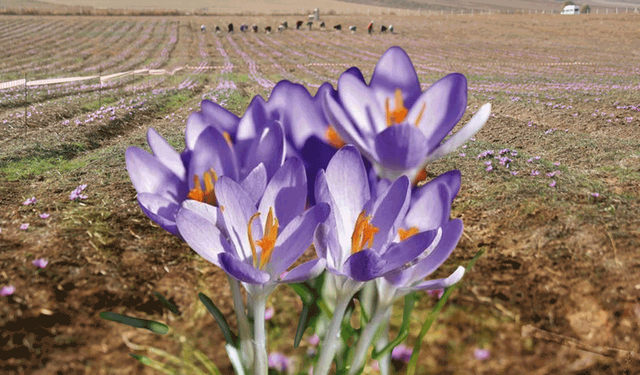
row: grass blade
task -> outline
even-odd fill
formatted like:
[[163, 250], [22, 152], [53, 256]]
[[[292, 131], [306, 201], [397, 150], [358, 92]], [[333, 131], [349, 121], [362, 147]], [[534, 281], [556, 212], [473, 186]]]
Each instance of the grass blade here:
[[137, 360], [144, 365], [148, 366], [168, 375], [174, 375], [178, 374], [177, 369], [173, 369], [166, 365], [150, 358], [143, 355], [139, 355], [131, 353], [128, 354]]
[[218, 324], [223, 334], [228, 345], [235, 346], [237, 336], [231, 331], [229, 327], [225, 317], [213, 302], [210, 298], [202, 293], [199, 293], [198, 295], [201, 301], [214, 318]]
[[116, 313], [106, 311], [99, 314], [101, 318], [107, 320], [127, 325], [133, 327], [146, 329], [154, 333], [161, 334], [166, 334], [170, 328], [166, 325], [155, 321], [132, 317]]
[[167, 309], [171, 312], [176, 315], [181, 315], [181, 314], [178, 308], [173, 304], [166, 299], [162, 294], [158, 292], [154, 292], [154, 294]]

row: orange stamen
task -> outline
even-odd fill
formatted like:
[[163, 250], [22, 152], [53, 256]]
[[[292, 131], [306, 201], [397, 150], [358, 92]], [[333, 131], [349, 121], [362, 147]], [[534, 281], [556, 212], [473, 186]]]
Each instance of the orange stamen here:
[[375, 235], [380, 229], [370, 224], [371, 216], [365, 216], [365, 212], [363, 210], [359, 215], [357, 219], [353, 234], [351, 238], [352, 242], [351, 252], [356, 253], [362, 250], [365, 246], [370, 247], [372, 246]]
[[253, 214], [249, 220], [247, 227], [247, 231], [249, 242], [251, 248], [254, 268], [257, 267], [257, 254], [255, 246], [255, 241], [253, 240], [252, 231], [252, 224], [254, 219], [260, 215], [260, 212], [257, 212]]
[[260, 259], [259, 267], [261, 270], [270, 259], [276, 242], [279, 226], [278, 220], [273, 213], [273, 208], [271, 207], [268, 214], [265, 226], [265, 232], [263, 238], [260, 240], [256, 241], [256, 244], [262, 248], [262, 251]]
[[398, 229], [398, 233], [401, 241], [403, 241], [408, 238], [418, 233], [418, 228], [416, 227], [412, 227], [407, 230], [401, 229], [403, 228]]
[[421, 169], [415, 177], [413, 181], [413, 185], [417, 187], [418, 183], [426, 179], [427, 177], [427, 173], [425, 169]]
[[346, 144], [345, 143], [334, 128], [333, 128], [330, 124], [325, 133], [325, 136], [329, 144], [338, 149], [344, 146]]
[[195, 200], [212, 205], [216, 205], [217, 203], [215, 192], [215, 183], [219, 179], [216, 173], [212, 168], [203, 174], [203, 181], [205, 186], [205, 190], [203, 190], [198, 175], [194, 175], [194, 188], [189, 191], [187, 198]]
[[421, 110], [416, 120], [415, 126], [418, 127], [419, 127], [420, 122], [426, 108], [426, 102], [424, 102], [422, 106]]
[[386, 113], [387, 125], [388, 126], [401, 123], [406, 117], [408, 113], [408, 109], [404, 106], [403, 101], [402, 92], [399, 88], [395, 90], [395, 108], [392, 110], [390, 110], [389, 101], [388, 97], [385, 103], [385, 109]]
[[223, 136], [229, 146], [233, 146], [232, 138], [231, 138], [230, 134], [226, 131], [224, 131], [223, 134]]

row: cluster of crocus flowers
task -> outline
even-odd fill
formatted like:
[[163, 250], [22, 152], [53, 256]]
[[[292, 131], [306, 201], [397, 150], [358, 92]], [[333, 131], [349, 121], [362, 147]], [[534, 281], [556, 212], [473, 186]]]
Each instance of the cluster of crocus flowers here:
[[[340, 344], [339, 336], [344, 315], [355, 294], [366, 287], [377, 289], [377, 302], [368, 325], [363, 328], [353, 356], [350, 373], [359, 371], [376, 332], [389, 316], [394, 300], [414, 291], [441, 290], [459, 281], [465, 272], [461, 267], [447, 278], [424, 281], [450, 256], [462, 233], [462, 220], [449, 220], [452, 202], [460, 187], [460, 172], [450, 171], [417, 188], [415, 181], [425, 179], [424, 165], [456, 149], [476, 133], [489, 117], [490, 105], [483, 106], [460, 131], [444, 141], [466, 110], [466, 79], [461, 74], [449, 74], [422, 93], [416, 73], [405, 51], [395, 46], [381, 56], [369, 85], [356, 67], [342, 73], [336, 90], [325, 82], [314, 97], [302, 86], [285, 81], [277, 83], [268, 101], [256, 95], [241, 118], [212, 102], [203, 100], [200, 111], [192, 114], [187, 121], [184, 151], [178, 152], [152, 128], [146, 136], [152, 154], [133, 146], [126, 151], [127, 168], [137, 193], [137, 200], [145, 214], [169, 232], [184, 240], [193, 250], [228, 274], [236, 310], [244, 369], [258, 375], [267, 374], [274, 361], [268, 358], [264, 319], [247, 320], [245, 308], [254, 317], [264, 317], [268, 297], [280, 283], [301, 283], [325, 273], [325, 286], [333, 290], [326, 303], [333, 308], [331, 321], [319, 331], [322, 340], [313, 374], [327, 375]], [[314, 249], [317, 257], [291, 268], [309, 248]], [[238, 289], [241, 284], [249, 294], [245, 305]]]

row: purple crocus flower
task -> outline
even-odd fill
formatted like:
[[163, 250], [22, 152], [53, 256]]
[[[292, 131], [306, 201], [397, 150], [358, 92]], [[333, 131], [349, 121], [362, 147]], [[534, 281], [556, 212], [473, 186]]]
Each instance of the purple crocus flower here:
[[268, 357], [268, 367], [273, 369], [281, 373], [286, 372], [289, 366], [290, 359], [282, 353], [278, 352], [271, 352]]
[[354, 146], [348, 145], [338, 151], [330, 161], [325, 172], [321, 170], [316, 181], [316, 202], [325, 202], [331, 206], [331, 213], [326, 223], [319, 226], [316, 232], [315, 246], [319, 257], [327, 260], [327, 268], [331, 273], [359, 282], [365, 282], [384, 275], [412, 260], [424, 251], [435, 236], [435, 231], [418, 233], [405, 241], [395, 241], [398, 221], [406, 215], [411, 196], [411, 191], [408, 178], [404, 176], [384, 188], [377, 187], [378, 195], [372, 196], [366, 171], [360, 154]]
[[[177, 216], [177, 226], [185, 241], [199, 254], [209, 261], [223, 269], [227, 274], [240, 281], [251, 285], [264, 286], [282, 282], [295, 283], [317, 276], [324, 268], [324, 259], [315, 259], [298, 266], [282, 277], [281, 276], [302, 254], [310, 245], [317, 225], [325, 220], [329, 212], [329, 205], [321, 204], [304, 211], [306, 200], [306, 178], [302, 162], [297, 158], [290, 158], [276, 173], [265, 189], [260, 202], [256, 205], [249, 192], [231, 178], [224, 176], [220, 177], [216, 185], [216, 195], [221, 209], [217, 210], [206, 204], [190, 200], [186, 201]], [[224, 217], [222, 229], [216, 226], [220, 215]]]
[[32, 261], [32, 264], [38, 268], [44, 269], [48, 264], [48, 261], [42, 258], [40, 258]]
[[36, 203], [37, 201], [38, 200], [34, 197], [31, 197], [23, 202], [22, 204], [26, 206], [28, 205], [32, 205]]
[[[241, 183], [248, 193], [252, 203], [256, 202], [261, 196], [268, 181], [284, 161], [284, 132], [281, 126], [273, 121], [264, 123], [260, 133], [253, 138], [244, 138], [241, 144], [232, 143], [232, 135], [225, 130], [240, 126], [235, 115], [225, 113], [208, 104], [203, 104], [203, 111], [192, 114], [187, 122], [185, 134], [186, 147], [182, 153], [178, 153], [153, 129], [148, 130], [147, 139], [153, 155], [137, 147], [130, 147], [126, 152], [127, 169], [134, 186], [138, 193], [137, 198], [140, 206], [145, 214], [170, 233], [179, 236], [176, 224], [176, 216], [182, 202], [188, 199], [196, 200], [213, 206], [217, 205], [215, 184], [220, 176], [225, 176]], [[252, 121], [256, 116], [260, 121], [265, 118], [248, 109], [241, 121]], [[216, 119], [209, 118], [208, 112], [223, 113]], [[212, 124], [207, 123], [208, 119], [218, 121]]]
[[5, 286], [0, 289], [0, 296], [8, 296], [12, 295], [15, 291], [16, 288], [12, 285], [8, 285], [10, 286]]
[[467, 105], [467, 82], [463, 75], [456, 73], [448, 75], [435, 83], [426, 91], [422, 92], [416, 72], [406, 52], [398, 47], [391, 47], [383, 55], [377, 64], [368, 86], [358, 68], [350, 68], [339, 77], [337, 92], [324, 95], [325, 111], [336, 131], [345, 142], [354, 144], [373, 165], [380, 176], [392, 180], [401, 175], [407, 175], [413, 182], [427, 164], [451, 152], [465, 143], [484, 125], [490, 114], [490, 104], [486, 104], [479, 109], [467, 125], [442, 144], [444, 139], [462, 117]]
[[409, 363], [413, 350], [412, 348], [408, 347], [404, 344], [401, 344], [397, 346], [392, 350], [391, 358], [397, 360], [401, 361], [405, 363]]
[[490, 357], [490, 353], [489, 350], [485, 349], [475, 348], [474, 351], [474, 355], [476, 359], [481, 360], [485, 360], [489, 358]]

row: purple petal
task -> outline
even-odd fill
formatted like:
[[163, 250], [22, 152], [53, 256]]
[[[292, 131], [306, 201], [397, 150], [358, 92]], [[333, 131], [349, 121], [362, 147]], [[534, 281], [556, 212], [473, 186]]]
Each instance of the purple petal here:
[[126, 151], [125, 156], [127, 169], [134, 187], [138, 193], [153, 193], [166, 196], [177, 201], [183, 200], [187, 193], [186, 186], [181, 179], [159, 160], [153, 156], [139, 148], [135, 147], [129, 147]]
[[385, 262], [383, 273], [387, 273], [404, 266], [415, 259], [427, 249], [430, 243], [436, 238], [437, 232], [435, 231], [427, 231], [416, 234], [401, 242], [392, 244], [381, 256], [381, 257]]
[[319, 258], [325, 258], [327, 261], [327, 267], [336, 271], [342, 268], [342, 251], [335, 232], [335, 228], [325, 224], [320, 224], [316, 229], [314, 236], [314, 247]]
[[180, 155], [159, 133], [152, 128], [149, 128], [147, 132], [147, 141], [155, 157], [174, 173], [179, 178], [182, 180], [186, 180], [186, 170]]
[[12, 285], [7, 285], [9, 286], [4, 286], [0, 291], [0, 296], [8, 296], [12, 295], [15, 291], [16, 288]]
[[[354, 144], [364, 153], [366, 157], [370, 157], [372, 150], [370, 139], [363, 137], [359, 129], [348, 116], [344, 109], [332, 95], [326, 94], [323, 98], [323, 107], [330, 123], [346, 144]], [[326, 141], [325, 137], [321, 138]]]
[[257, 94], [252, 100], [241, 119], [239, 120], [236, 138], [238, 141], [252, 139], [260, 135], [268, 118], [267, 113], [267, 105], [264, 99]]
[[260, 163], [247, 175], [241, 183], [241, 185], [247, 192], [251, 198], [254, 205], [257, 205], [260, 199], [263, 195], [267, 184], [267, 174], [266, 169], [263, 163]]
[[314, 259], [294, 268], [294, 269], [287, 273], [285, 277], [281, 279], [281, 282], [286, 283], [298, 283], [303, 282], [307, 280], [312, 279], [318, 276], [322, 273], [325, 268], [326, 260], [320, 258], [318, 259]]
[[[247, 229], [250, 218], [256, 211], [256, 207], [252, 204], [250, 195], [236, 182], [225, 176], [221, 176], [216, 185], [216, 192], [220, 208], [224, 217], [225, 223], [231, 242], [242, 259], [252, 259], [253, 257], [247, 233]], [[263, 232], [260, 224], [260, 220], [253, 220], [252, 233], [254, 240], [262, 238]]]
[[386, 98], [393, 98], [397, 87], [402, 90], [406, 108], [410, 108], [421, 93], [420, 83], [413, 65], [409, 57], [403, 49], [399, 47], [390, 47], [383, 55], [378, 62], [371, 79], [370, 86], [375, 92], [378, 102], [384, 104]]
[[208, 127], [215, 127], [219, 132], [227, 131], [231, 136], [235, 135], [239, 120], [237, 116], [220, 106], [208, 100], [204, 100], [201, 104], [201, 111], [192, 113], [187, 120], [185, 135], [186, 145], [188, 149], [193, 149], [201, 133]]
[[364, 249], [350, 256], [345, 263], [345, 272], [352, 278], [357, 281], [369, 281], [382, 275], [386, 262], [375, 252], [369, 249]]
[[265, 190], [259, 206], [259, 210], [262, 214], [261, 221], [264, 228], [269, 209], [273, 207], [281, 228], [286, 226], [293, 218], [301, 214], [305, 209], [307, 194], [307, 184], [305, 171], [301, 160], [297, 158], [289, 158], [282, 167], [278, 169], [269, 182]]
[[313, 242], [314, 233], [318, 224], [325, 221], [329, 213], [329, 205], [320, 203], [296, 217], [289, 223], [279, 235], [270, 261], [267, 266], [270, 273], [275, 274], [280, 274], [292, 265], [304, 252]]
[[428, 140], [419, 129], [414, 126], [407, 123], [390, 126], [375, 136], [375, 143], [376, 159], [379, 164], [386, 169], [397, 170], [403, 170], [415, 168], [424, 160], [428, 150]]
[[[428, 149], [431, 150], [437, 147], [462, 117], [466, 109], [467, 101], [467, 81], [463, 74], [454, 73], [446, 76], [436, 82], [423, 93], [412, 107], [407, 116], [407, 121], [412, 124], [417, 125], [428, 141]], [[420, 124], [416, 124], [416, 121], [422, 112]]]
[[245, 282], [251, 284], [264, 284], [270, 280], [270, 275], [263, 271], [259, 270], [237, 258], [227, 253], [224, 252], [219, 254], [218, 258], [219, 258], [220, 267], [228, 274], [241, 282]]
[[216, 218], [203, 216], [196, 212], [182, 207], [178, 213], [177, 218], [177, 225], [180, 233], [190, 247], [208, 261], [220, 267], [218, 255], [224, 252], [235, 253], [235, 251], [226, 240], [215, 224]]
[[440, 227], [443, 223], [449, 219], [452, 201], [449, 190], [445, 184], [440, 181], [433, 180], [422, 187], [418, 188], [418, 196], [413, 198], [405, 219], [406, 230], [414, 226], [420, 231], [434, 230]]
[[283, 165], [285, 158], [285, 143], [284, 132], [281, 125], [272, 121], [268, 121], [260, 135], [255, 138], [247, 150], [246, 154], [246, 158], [242, 164], [242, 172], [246, 173], [254, 168], [261, 163], [265, 165], [267, 173], [267, 177], [271, 178], [279, 168]]
[[404, 217], [409, 205], [411, 194], [409, 180], [403, 176], [395, 181], [379, 198], [373, 211], [371, 224], [380, 230], [375, 236], [372, 248], [377, 250], [395, 237], [395, 231], [400, 222]]
[[176, 224], [176, 216], [180, 207], [177, 202], [162, 195], [150, 193], [139, 193], [137, 196], [138, 203], [144, 214], [167, 231], [173, 235], [180, 236]]
[[213, 168], [218, 176], [224, 175], [236, 180], [238, 179], [238, 168], [233, 151], [221, 133], [213, 127], [209, 127], [202, 132], [195, 145], [189, 165], [188, 177], [190, 176], [188, 183], [191, 190], [194, 186], [193, 176], [198, 175], [201, 182], [203, 174]]
[[[347, 75], [343, 74], [339, 79], [338, 84], [338, 94], [343, 107], [347, 114], [353, 121], [360, 133], [365, 137], [370, 137], [386, 128], [386, 117], [382, 107], [376, 98], [375, 93], [363, 82], [351, 75]], [[335, 126], [344, 124], [333, 124]]]
[[449, 277], [441, 279], [437, 279], [425, 281], [419, 284], [409, 287], [403, 287], [399, 289], [402, 294], [412, 291], [416, 291], [420, 290], [424, 291], [431, 290], [444, 289], [453, 285], [460, 281], [464, 275], [465, 271], [464, 267], [460, 266]]
[[330, 160], [337, 151], [334, 147], [328, 144], [320, 138], [312, 136], [307, 139], [299, 154], [305, 164], [305, 168], [307, 177], [307, 192], [309, 204], [315, 204], [314, 190], [316, 177], [319, 171], [326, 168]]

